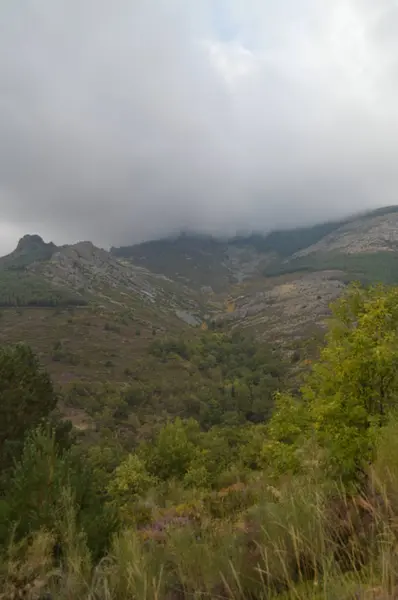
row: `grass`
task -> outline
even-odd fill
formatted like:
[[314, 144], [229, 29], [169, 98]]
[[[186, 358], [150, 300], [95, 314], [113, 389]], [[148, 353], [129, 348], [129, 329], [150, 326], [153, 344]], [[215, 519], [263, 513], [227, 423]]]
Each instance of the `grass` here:
[[[72, 307], [31, 307], [3, 308], [0, 313], [0, 344], [11, 344], [23, 341], [30, 345], [50, 372], [56, 382], [61, 384], [74, 379], [97, 382], [102, 381], [126, 381], [125, 368], [134, 369], [135, 363], [140, 360], [157, 335], [161, 336], [165, 332], [179, 333], [188, 328], [176, 317], [169, 313], [163, 313], [156, 308], [143, 305], [131, 301], [128, 307], [121, 305], [109, 303]], [[75, 357], [76, 364], [69, 360], [54, 361], [54, 353], [62, 347], [65, 353]], [[104, 365], [109, 361], [117, 365], [111, 370]]]
[[[178, 416], [186, 417], [194, 415], [204, 423], [215, 416], [206, 408], [210, 398], [222, 405], [228, 401], [228, 396], [221, 392], [229, 382], [227, 374], [223, 375], [217, 363], [220, 359], [220, 347], [211, 345], [211, 333], [206, 334], [209, 344], [208, 354], [200, 354], [200, 345], [196, 353], [184, 357], [173, 352], [155, 352], [155, 346], [165, 342], [164, 330], [168, 324], [171, 340], [178, 339], [183, 331], [186, 343], [200, 344], [201, 331], [182, 326], [179, 320], [162, 321], [158, 315], [152, 315], [152, 320], [142, 318], [143, 312], [133, 313], [123, 311], [111, 311], [109, 307], [80, 307], [72, 309], [43, 309], [3, 310], [0, 319], [0, 343], [7, 344], [23, 341], [30, 345], [50, 374], [60, 394], [59, 408], [63, 414], [71, 418], [75, 426], [91, 438], [95, 429], [110, 429], [136, 441], [148, 435], [168, 418]], [[228, 352], [239, 352], [236, 343], [233, 348], [228, 346]], [[264, 400], [271, 397], [265, 389], [261, 394]], [[276, 383], [273, 379], [267, 382], [268, 390]], [[229, 369], [236, 368], [227, 360]]]
[[[349, 490], [337, 481], [328, 480], [312, 460], [302, 475], [283, 477], [276, 483], [267, 470], [248, 473], [244, 480], [220, 490], [185, 489], [183, 485], [171, 480], [169, 489], [154, 487], [129, 505], [134, 518], [142, 505], [153, 509], [153, 517], [145, 527], [132, 527], [126, 519], [112, 539], [104, 557], [94, 560], [88, 547], [85, 532], [78, 524], [73, 496], [68, 487], [62, 490], [51, 530], [39, 530], [18, 544], [12, 536], [8, 546], [0, 555], [0, 599], [7, 600], [23, 597], [34, 599], [47, 598], [54, 600], [203, 600], [290, 600], [297, 599], [324, 600], [391, 600], [398, 596], [398, 420], [392, 413], [387, 424], [378, 430], [372, 464], [368, 466], [365, 481]], [[188, 519], [177, 521], [170, 518], [159, 527], [161, 516], [181, 514], [181, 502], [190, 510]], [[197, 512], [192, 511], [192, 502], [196, 502]], [[55, 542], [61, 551], [54, 554]]]
[[[138, 531], [126, 529], [114, 537], [108, 554], [97, 564], [93, 564], [82, 532], [77, 529], [73, 509], [73, 499], [65, 492], [65, 509], [58, 525], [63, 552], [62, 562], [57, 564], [52, 557], [54, 537], [43, 530], [21, 546], [11, 544], [3, 560], [0, 576], [2, 599], [14, 598], [18, 592], [35, 588], [50, 592], [53, 600], [175, 600], [196, 599], [261, 600], [272, 599], [353, 600], [357, 598], [386, 600], [396, 597], [398, 570], [396, 550], [398, 531], [396, 507], [390, 500], [384, 485], [374, 483], [374, 487], [366, 498], [349, 498], [341, 487], [331, 495], [313, 482], [289, 482], [274, 497], [264, 484], [258, 504], [246, 516], [244, 527], [239, 529], [234, 523], [211, 521], [199, 531], [188, 528], [169, 528], [162, 541], [143, 539]], [[395, 474], [389, 481], [397, 492]], [[377, 467], [373, 474], [377, 479]]]
[[[148, 349], [155, 339], [166, 331], [179, 333], [184, 330], [184, 324], [168, 315], [164, 316], [144, 307], [129, 311], [117, 306], [113, 308], [109, 306], [95, 306], [75, 307], [3, 309], [0, 313], [0, 344], [6, 345], [24, 342], [30, 345], [50, 374], [57, 390], [62, 392], [63, 398], [60, 407], [65, 414], [72, 414], [74, 423], [79, 414], [82, 426], [88, 419], [89, 399], [102, 393], [103, 386], [111, 385], [114, 392], [138, 377], [141, 382], [153, 381], [153, 360], [147, 359]], [[89, 391], [89, 396], [80, 396], [78, 405], [68, 403], [69, 391], [76, 386], [80, 386]], [[170, 382], [175, 376], [171, 368], [159, 368], [158, 375]]]

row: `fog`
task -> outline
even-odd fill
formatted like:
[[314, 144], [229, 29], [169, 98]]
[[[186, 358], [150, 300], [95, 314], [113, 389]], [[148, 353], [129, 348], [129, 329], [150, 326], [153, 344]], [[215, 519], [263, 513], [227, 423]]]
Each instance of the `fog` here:
[[397, 203], [398, 175], [398, 4], [390, 0], [190, 0], [5, 0], [0, 6], [0, 252], [10, 251], [21, 234], [38, 233], [60, 244], [88, 238], [102, 246], [135, 243], [185, 229], [228, 235], [243, 229], [266, 230], [315, 222], [373, 207]]

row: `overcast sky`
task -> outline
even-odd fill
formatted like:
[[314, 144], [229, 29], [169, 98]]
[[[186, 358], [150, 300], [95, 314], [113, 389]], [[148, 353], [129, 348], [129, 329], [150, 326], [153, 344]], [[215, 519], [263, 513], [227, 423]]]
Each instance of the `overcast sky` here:
[[230, 233], [243, 228], [264, 229], [306, 223], [380, 205], [398, 203], [398, 2], [391, 0], [2, 0], [0, 7], [0, 253], [12, 250], [20, 234], [36, 232], [60, 244], [88, 238], [103, 246], [138, 242], [184, 228]]

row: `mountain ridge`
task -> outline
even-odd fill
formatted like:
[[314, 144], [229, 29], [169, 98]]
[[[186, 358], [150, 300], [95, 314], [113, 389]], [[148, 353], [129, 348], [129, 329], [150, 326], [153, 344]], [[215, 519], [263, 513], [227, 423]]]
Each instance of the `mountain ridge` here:
[[162, 321], [161, 329], [176, 320], [187, 327], [217, 323], [229, 329], [242, 328], [258, 335], [293, 336], [323, 322], [327, 315], [329, 303], [340, 295], [349, 281], [359, 280], [366, 284], [378, 281], [389, 283], [398, 282], [398, 206], [390, 206], [342, 219], [299, 228], [223, 239], [203, 234], [184, 233], [167, 238], [106, 250], [86, 241], [61, 246], [45, 241], [36, 234], [23, 236], [12, 253], [0, 259], [0, 289], [7, 287], [9, 291], [3, 306], [24, 305], [24, 297], [20, 302], [13, 288], [41, 286], [42, 292], [36, 293], [30, 305], [46, 305], [39, 296], [47, 293], [53, 298], [49, 304], [105, 306], [113, 310], [133, 310], [145, 314], [148, 322]]

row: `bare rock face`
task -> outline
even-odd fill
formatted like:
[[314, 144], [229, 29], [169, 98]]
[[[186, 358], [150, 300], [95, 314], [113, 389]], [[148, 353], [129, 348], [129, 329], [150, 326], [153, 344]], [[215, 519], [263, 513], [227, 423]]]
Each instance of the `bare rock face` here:
[[[17, 246], [16, 251], [18, 252], [25, 251], [27, 252], [34, 249], [43, 247], [47, 247], [47, 245], [44, 241], [39, 235], [33, 234], [34, 235], [27, 234], [20, 239]], [[47, 244], [50, 245], [52, 244]]]
[[[205, 318], [224, 321], [229, 329], [240, 327], [260, 337], [271, 337], [278, 340], [307, 334], [311, 327], [321, 327], [329, 313], [329, 305], [344, 292], [346, 281], [359, 275], [366, 281], [376, 281], [387, 261], [385, 272], [393, 284], [398, 271], [398, 236], [398, 207], [388, 207], [366, 215], [337, 222], [266, 235], [256, 235], [228, 240], [218, 240], [208, 236], [183, 236], [173, 240], [159, 240], [108, 252], [87, 241], [60, 247], [47, 243], [38, 235], [24, 235], [13, 253], [0, 259], [0, 270], [9, 271], [4, 278], [26, 272], [61, 288], [73, 291], [89, 302], [118, 305], [123, 308], [162, 312], [165, 318], [195, 326], [202, 325]], [[390, 254], [374, 257], [370, 255], [383, 252]]]
[[299, 336], [304, 331], [311, 327], [323, 327], [325, 319], [330, 315], [329, 305], [344, 292], [345, 284], [338, 278], [342, 275], [334, 271], [323, 271], [321, 272], [302, 275], [292, 275], [288, 281], [276, 284], [254, 294], [250, 293], [237, 298], [235, 310], [231, 313], [221, 316], [222, 320], [228, 322], [233, 329], [237, 327], [249, 330], [258, 337], [271, 338], [281, 341]]
[[398, 250], [398, 212], [389, 214], [368, 219], [359, 219], [343, 226], [325, 237], [317, 243], [295, 254], [293, 258], [297, 258], [320, 252], [341, 252], [347, 254], [370, 253], [385, 251], [394, 251]]
[[142, 267], [134, 265], [127, 261], [120, 260], [105, 250], [97, 247], [90, 242], [80, 242], [73, 245], [56, 248], [50, 259], [38, 264], [31, 265], [30, 270], [44, 277], [54, 285], [71, 289], [94, 300], [106, 301], [123, 306], [129, 307], [133, 301], [139, 301], [153, 306], [164, 312], [170, 311], [174, 315], [176, 310], [187, 310], [192, 316], [192, 323], [196, 319], [195, 315], [198, 311], [198, 306], [192, 294], [182, 286], [161, 275], [154, 274]]
[[7, 256], [0, 258], [0, 268], [20, 268], [27, 267], [35, 262], [39, 262], [44, 260], [48, 260], [56, 249], [56, 245], [51, 242], [46, 244], [39, 235], [33, 234], [35, 235], [26, 235], [20, 239], [15, 250]]

